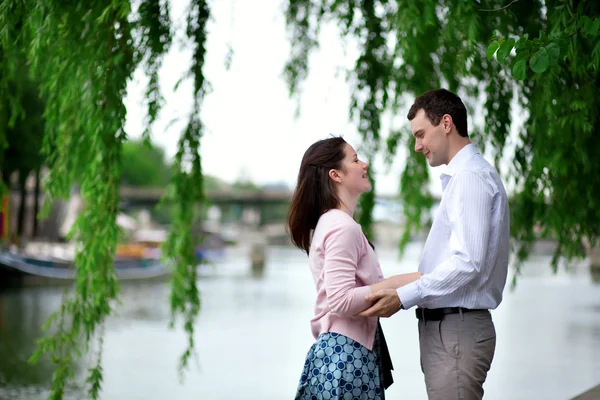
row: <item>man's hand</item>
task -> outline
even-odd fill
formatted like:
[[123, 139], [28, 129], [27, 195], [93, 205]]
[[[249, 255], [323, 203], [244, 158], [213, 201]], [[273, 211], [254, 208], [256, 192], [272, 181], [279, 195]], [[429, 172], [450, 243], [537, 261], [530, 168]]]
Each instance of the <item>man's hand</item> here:
[[389, 317], [400, 310], [401, 304], [399, 297], [395, 289], [384, 289], [366, 296], [366, 301], [373, 301], [374, 303], [371, 307], [356, 315], [367, 317], [374, 316], [385, 317]]

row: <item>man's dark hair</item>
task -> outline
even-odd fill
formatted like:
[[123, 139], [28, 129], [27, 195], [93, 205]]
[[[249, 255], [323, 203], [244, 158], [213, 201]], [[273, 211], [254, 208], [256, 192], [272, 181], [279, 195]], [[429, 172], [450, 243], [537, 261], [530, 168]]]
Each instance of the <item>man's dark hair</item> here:
[[415, 99], [414, 103], [411, 107], [407, 116], [409, 121], [413, 120], [419, 110], [423, 109], [427, 117], [434, 126], [438, 125], [445, 114], [450, 115], [457, 130], [460, 136], [468, 137], [468, 132], [467, 113], [466, 108], [459, 96], [445, 89], [437, 89], [426, 92]]

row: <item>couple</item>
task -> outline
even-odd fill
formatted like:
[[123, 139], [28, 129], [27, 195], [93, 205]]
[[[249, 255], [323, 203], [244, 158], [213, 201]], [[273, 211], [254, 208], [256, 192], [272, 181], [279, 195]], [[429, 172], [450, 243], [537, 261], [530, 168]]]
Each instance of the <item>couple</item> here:
[[509, 213], [506, 193], [496, 170], [481, 156], [468, 137], [466, 108], [458, 96], [444, 89], [425, 92], [416, 99], [407, 115], [416, 141], [415, 150], [423, 153], [431, 166], [448, 165], [441, 177], [443, 193], [440, 205], [425, 245], [419, 266], [419, 272], [397, 275], [384, 279], [373, 247], [353, 218], [359, 195], [371, 189], [365, 162], [359, 160], [353, 148], [339, 136], [319, 141], [310, 146], [303, 157], [288, 217], [288, 227], [293, 244], [307, 253], [317, 292], [315, 312], [311, 325], [316, 342], [309, 350], [295, 398], [300, 400], [325, 399], [385, 399], [384, 390], [392, 384], [391, 362], [379, 319], [416, 306], [422, 367], [429, 400], [479, 399], [483, 397], [483, 385], [494, 355], [496, 334], [489, 310], [499, 306], [507, 275], [509, 244]]

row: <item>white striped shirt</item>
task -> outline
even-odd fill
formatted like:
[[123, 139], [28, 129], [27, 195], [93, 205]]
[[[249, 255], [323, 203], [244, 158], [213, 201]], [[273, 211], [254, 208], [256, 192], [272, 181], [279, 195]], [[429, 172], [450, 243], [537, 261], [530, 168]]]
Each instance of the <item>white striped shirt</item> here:
[[424, 247], [418, 270], [424, 274], [420, 279], [397, 290], [399, 296], [404, 308], [407, 309], [415, 305], [426, 308], [459, 307], [474, 309], [494, 309], [500, 304], [507, 276], [509, 249], [509, 212], [506, 192], [497, 172], [480, 154], [473, 144], [469, 144], [459, 151], [448, 164], [447, 169], [441, 176], [443, 192], [438, 210]]

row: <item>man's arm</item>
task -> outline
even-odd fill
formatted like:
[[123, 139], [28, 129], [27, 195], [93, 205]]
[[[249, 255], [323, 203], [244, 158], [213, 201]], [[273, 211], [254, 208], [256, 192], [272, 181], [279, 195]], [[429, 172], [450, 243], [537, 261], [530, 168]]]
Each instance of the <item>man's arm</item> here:
[[402, 304], [396, 289], [384, 289], [376, 292], [372, 293], [365, 298], [367, 301], [374, 302], [369, 308], [356, 315], [360, 316], [367, 317], [373, 316], [384, 317], [389, 317], [402, 309]]
[[493, 193], [482, 177], [471, 171], [461, 171], [452, 178], [452, 183], [447, 189], [447, 207], [451, 230], [450, 246], [453, 253], [449, 259], [436, 266], [432, 272], [424, 275], [416, 281], [399, 288], [394, 293], [389, 290], [375, 293], [371, 296], [367, 296], [367, 300], [376, 302], [373, 306], [359, 315], [372, 315], [387, 316], [393, 304], [401, 305], [406, 309], [418, 304], [425, 300], [450, 294], [466, 286], [479, 274], [486, 256], [491, 222]]
[[[388, 317], [394, 314], [401, 309], [401, 304], [397, 294], [396, 289], [419, 279], [423, 274], [420, 272], [415, 272], [413, 273], [401, 274], [393, 276], [368, 287], [371, 289], [371, 294], [367, 295], [365, 299], [370, 302], [376, 302], [372, 306], [358, 314], [358, 316], [375, 316]], [[381, 299], [383, 301], [377, 301]]]
[[480, 272], [486, 257], [491, 223], [493, 193], [489, 185], [477, 173], [470, 171], [461, 171], [454, 176], [448, 188], [446, 209], [451, 228], [450, 246], [452, 255], [445, 261], [437, 265], [431, 273], [425, 275], [419, 280], [396, 290], [405, 308], [409, 308], [431, 298], [441, 297], [453, 293], [469, 284]]

